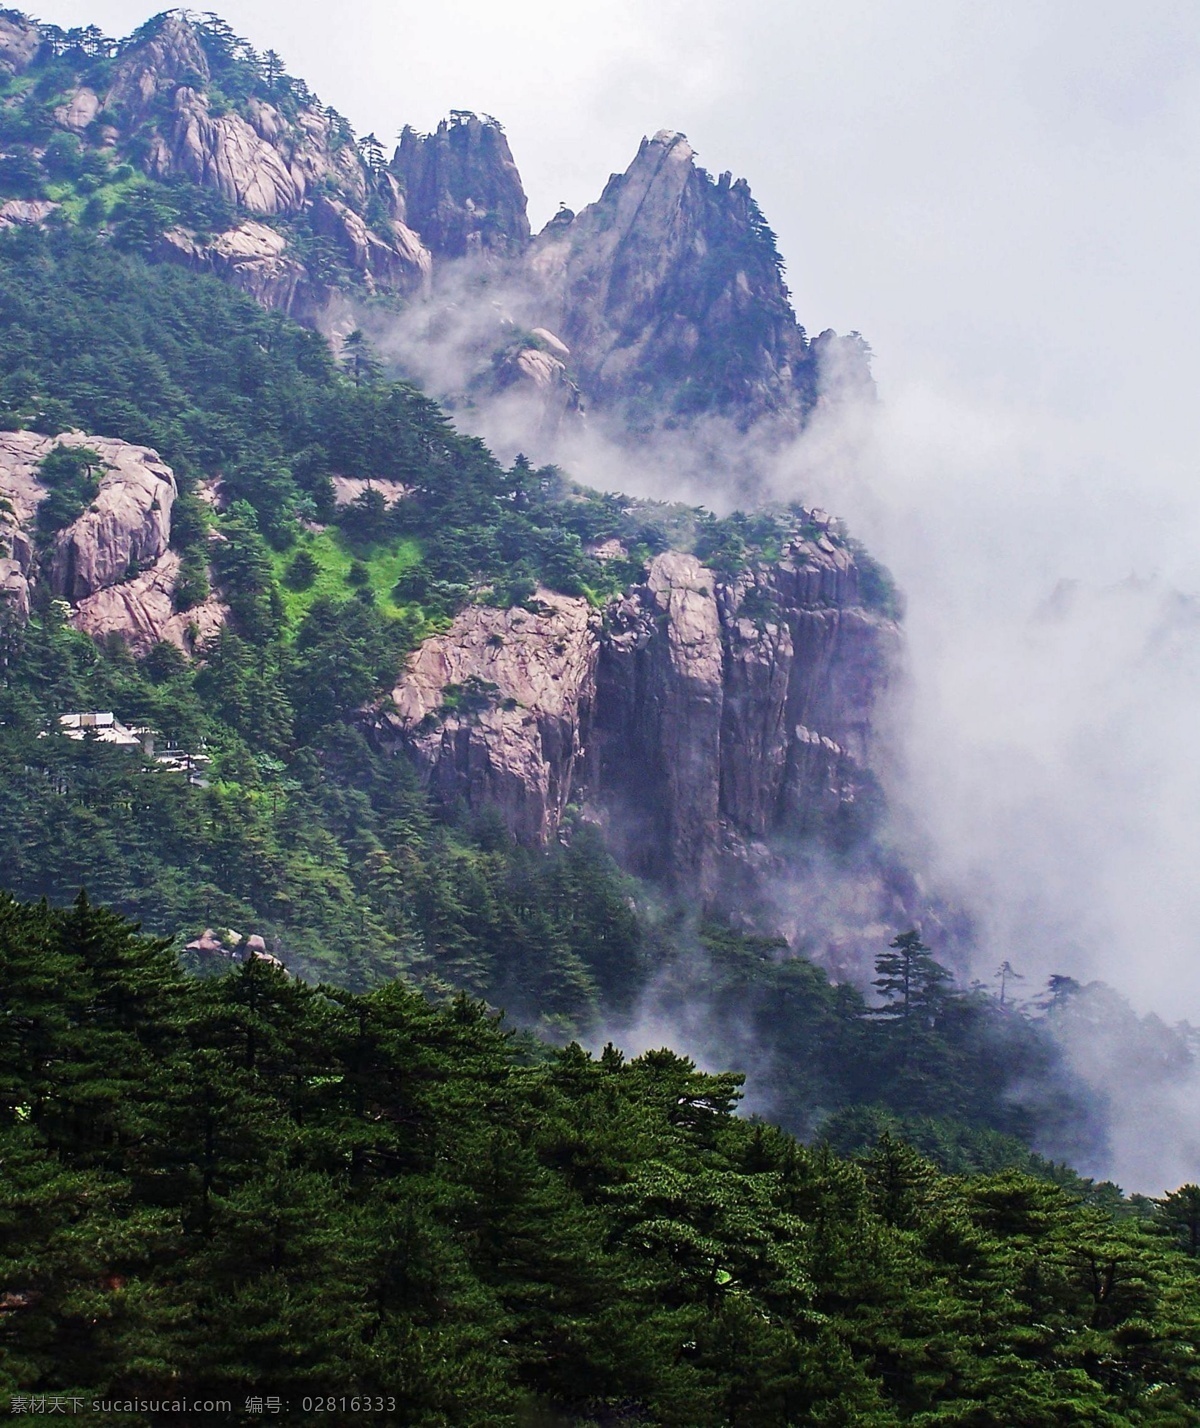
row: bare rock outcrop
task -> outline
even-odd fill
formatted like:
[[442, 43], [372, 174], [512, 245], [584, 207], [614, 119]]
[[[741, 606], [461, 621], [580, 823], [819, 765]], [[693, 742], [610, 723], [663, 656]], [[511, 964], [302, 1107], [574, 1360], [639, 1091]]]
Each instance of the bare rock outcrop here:
[[22, 73], [27, 69], [39, 52], [43, 42], [40, 30], [36, 24], [13, 11], [0, 15], [0, 75], [10, 78]]
[[88, 86], [81, 86], [71, 92], [64, 102], [55, 108], [54, 113], [55, 122], [62, 128], [77, 135], [83, 134], [100, 113], [101, 102], [97, 94]]
[[[260, 221], [249, 219], [207, 240], [180, 226], [165, 231], [156, 244], [155, 255], [161, 260], [218, 276], [245, 292], [266, 309], [280, 311], [304, 321], [314, 321], [328, 308], [332, 290], [314, 279], [306, 266], [295, 256], [284, 233]], [[398, 224], [393, 226], [393, 242], [386, 241], [370, 229], [352, 209], [336, 200], [319, 195], [312, 205], [313, 226], [321, 235], [333, 238], [369, 292], [392, 291], [412, 296], [428, 289], [432, 258], [414, 233]]]
[[779, 561], [756, 566], [734, 580], [722, 580], [692, 557], [669, 551], [652, 562], [646, 582], [610, 608], [598, 676], [590, 797], [603, 809], [615, 844], [638, 870], [712, 891], [748, 857], [755, 841], [832, 832], [861, 813], [874, 784], [870, 768], [873, 721], [879, 698], [896, 665], [899, 634], [892, 620], [860, 606], [855, 562], [850, 552], [815, 530], [795, 537]]
[[537, 413], [534, 438], [552, 443], [559, 432], [570, 427], [577, 429], [584, 416], [584, 404], [581, 393], [568, 368], [569, 350], [551, 333], [535, 330], [536, 346], [522, 341], [511, 343], [492, 356], [490, 372], [478, 382], [479, 390], [487, 392], [502, 426], [506, 408], [512, 407], [512, 430], [529, 429], [531, 414]]
[[376, 492], [381, 496], [386, 507], [390, 507], [411, 495], [413, 488], [397, 481], [380, 478], [361, 478], [336, 475], [330, 478], [336, 506], [349, 505], [369, 491]]
[[[31, 586], [43, 581], [52, 594], [72, 605], [71, 621], [97, 638], [117, 633], [140, 655], [158, 640], [167, 639], [186, 651], [216, 631], [228, 613], [215, 596], [192, 610], [176, 612], [173, 599], [181, 558], [168, 547], [176, 485], [172, 471], [153, 450], [114, 439], [69, 431], [53, 438], [28, 431], [0, 432], [0, 586], [7, 594], [5, 603], [22, 617], [29, 616]], [[100, 463], [99, 488], [91, 504], [75, 521], [49, 538], [36, 535], [37, 508], [49, 491], [40, 478], [40, 462], [57, 446], [85, 447], [97, 454]]]
[[597, 694], [593, 795], [614, 808], [613, 832], [627, 859], [652, 875], [672, 870], [680, 883], [706, 885], [711, 881], [720, 810], [720, 744], [724, 688], [722, 640], [714, 574], [691, 555], [667, 551], [652, 561], [646, 582], [610, 612], [611, 637], [604, 647]]
[[540, 613], [472, 607], [420, 650], [375, 725], [384, 744], [411, 753], [440, 798], [473, 806], [497, 804], [516, 837], [537, 844], [555, 835], [566, 803], [585, 801], [619, 857], [635, 870], [711, 897], [756, 885], [774, 865], [773, 845], [807, 839], [844, 846], [869, 829], [877, 788], [873, 772], [875, 711], [899, 660], [899, 632], [892, 618], [861, 603], [855, 557], [819, 517], [808, 512], [778, 559], [724, 580], [690, 554], [668, 550], [652, 560], [644, 582], [610, 604], [600, 626], [583, 601], [542, 593]]
[[308, 274], [303, 264], [290, 254], [285, 235], [255, 220], [247, 220], [205, 242], [186, 229], [173, 228], [162, 234], [155, 252], [160, 259], [221, 277], [251, 296], [263, 307], [290, 314], [302, 306], [307, 295]]
[[319, 194], [313, 201], [312, 220], [316, 232], [335, 240], [350, 264], [363, 279], [369, 291], [388, 290], [406, 294], [427, 293], [432, 270], [432, 257], [416, 233], [400, 222], [392, 223], [393, 239], [390, 243], [369, 228], [361, 217], [342, 201]]
[[256, 213], [267, 215], [295, 213], [303, 204], [306, 185], [300, 176], [292, 172], [277, 148], [263, 138], [237, 113], [211, 114], [208, 96], [183, 84], [174, 94], [172, 122], [167, 130], [154, 135], [146, 165], [151, 174], [162, 179], [179, 172], [201, 186], [215, 189], [229, 202]]
[[502, 128], [496, 121], [458, 110], [427, 136], [405, 125], [391, 167], [404, 195], [405, 219], [438, 259], [489, 256], [514, 257], [521, 253], [530, 239], [526, 195]]
[[147, 570], [126, 581], [101, 588], [77, 603], [71, 617], [75, 627], [97, 638], [119, 633], [135, 656], [144, 656], [156, 643], [167, 641], [189, 656], [214, 636], [228, 620], [229, 610], [216, 594], [202, 603], [181, 612], [175, 608], [174, 594], [181, 563], [178, 553], [168, 550]]
[[415, 654], [378, 720], [378, 734], [392, 747], [405, 749], [415, 760], [434, 792], [445, 801], [497, 806], [515, 837], [530, 844], [544, 843], [556, 832], [570, 795], [590, 716], [599, 648], [599, 619], [584, 601], [539, 590], [535, 609], [502, 610], [474, 605], [458, 615], [448, 632], [427, 640]]
[[37, 481], [35, 460], [28, 460], [24, 442], [12, 439], [24, 435], [17, 433], [0, 433], [0, 601], [0, 616], [15, 616], [20, 620], [27, 619], [30, 611], [30, 582], [35, 552], [32, 530], [38, 504], [45, 494], [45, 488]]
[[210, 77], [208, 62], [196, 31], [181, 11], [167, 12], [157, 27], [139, 43], [131, 46], [121, 58], [106, 96], [104, 107], [120, 114], [128, 124], [136, 124], [152, 114], [160, 97], [168, 95], [179, 85], [198, 86], [207, 83]]
[[[799, 422], [818, 400], [821, 375], [817, 352], [794, 317], [774, 240], [745, 181], [724, 173], [715, 181], [695, 163], [695, 154], [683, 134], [661, 131], [643, 143], [626, 173], [612, 176], [600, 199], [578, 215], [563, 211], [548, 224], [531, 246], [526, 266], [534, 286], [543, 294], [545, 321], [567, 341], [575, 356], [574, 375], [588, 400], [603, 404], [652, 399], [678, 412], [719, 411], [745, 425], [764, 414], [783, 414]], [[867, 364], [854, 341], [841, 356], [847, 368], [857, 359], [865, 376]], [[825, 346], [842, 342], [829, 333]]]
[[124, 578], [133, 570], [157, 561], [169, 547], [171, 511], [177, 492], [173, 473], [153, 450], [109, 438], [91, 437], [74, 431], [55, 438], [36, 438], [27, 433], [17, 434], [43, 443], [42, 456], [56, 443], [96, 450], [104, 465], [99, 491], [87, 511], [56, 536], [48, 564], [49, 580], [55, 593], [74, 603]]
[[290, 118], [262, 95], [248, 97], [241, 111], [214, 105], [207, 92], [212, 75], [200, 34], [182, 11], [165, 14], [150, 33], [124, 54], [103, 105], [121, 118], [123, 131], [145, 130], [144, 168], [159, 179], [180, 173], [252, 213], [269, 216], [298, 213], [324, 181], [354, 205], [365, 203], [370, 186], [364, 164], [341, 123], [309, 97]]
[[43, 223], [50, 214], [61, 206], [57, 203], [47, 200], [9, 199], [0, 204], [0, 229], [19, 227], [36, 227]]
[[[0, 555], [0, 622], [13, 618], [22, 623], [29, 618], [30, 611], [30, 597], [27, 573], [21, 561], [10, 556]], [[0, 542], [4, 536], [0, 534]]]

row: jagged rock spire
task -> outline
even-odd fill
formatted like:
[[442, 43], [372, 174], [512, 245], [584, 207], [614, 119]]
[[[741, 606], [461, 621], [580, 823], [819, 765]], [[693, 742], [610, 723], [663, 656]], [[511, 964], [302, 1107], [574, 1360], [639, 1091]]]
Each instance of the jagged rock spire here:
[[767, 411], [806, 411], [816, 400], [816, 369], [806, 338], [792, 311], [775, 241], [745, 182], [724, 174], [715, 182], [696, 162], [696, 154], [683, 134], [663, 129], [643, 142], [627, 172], [611, 177], [599, 201], [576, 216], [558, 215], [536, 239], [530, 262], [531, 273], [552, 299], [547, 320], [579, 356], [581, 386], [596, 399], [667, 400], [677, 412], [723, 410], [746, 422]]
[[391, 168], [405, 190], [405, 221], [418, 232], [437, 258], [460, 258], [475, 254], [514, 256], [523, 250], [530, 238], [526, 196], [503, 129], [495, 120], [456, 110], [431, 135], [421, 135], [406, 125]]

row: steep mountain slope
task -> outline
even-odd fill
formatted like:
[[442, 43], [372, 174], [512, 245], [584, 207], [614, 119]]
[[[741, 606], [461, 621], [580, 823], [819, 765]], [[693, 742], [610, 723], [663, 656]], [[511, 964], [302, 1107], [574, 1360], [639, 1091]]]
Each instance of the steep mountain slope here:
[[[0, 1389], [25, 1392], [361, 1394], [412, 1424], [1156, 1423], [1193, 1421], [1197, 1187], [1151, 1202], [1079, 1178], [1105, 1165], [1106, 1108], [1074, 1076], [1064, 1045], [1131, 1039], [1164, 1083], [1195, 1064], [1194, 1036], [1060, 976], [1027, 1004], [952, 975], [966, 921], [920, 885], [886, 823], [880, 720], [902, 669], [901, 602], [886, 573], [828, 514], [797, 504], [729, 515], [585, 489], [556, 467], [494, 452], [382, 364], [356, 325], [465, 323], [431, 354], [454, 357], [463, 403], [524, 389], [564, 422], [600, 412], [639, 441], [648, 428], [793, 433], [839, 382], [870, 390], [861, 342], [805, 335], [792, 314], [772, 239], [744, 184], [705, 175], [681, 135], [656, 134], [596, 204], [530, 235], [521, 183], [498, 124], [463, 113], [386, 156], [213, 17], [159, 16], [124, 43], [38, 24], [0, 11], [0, 872], [0, 1343]], [[743, 1077], [705, 1074], [671, 1051], [585, 1053], [612, 1037], [631, 1047], [682, 1043], [700, 1063], [748, 1071], [746, 1108], [784, 1128], [733, 1115]]]
[[[381, 621], [362, 674], [323, 698], [337, 718], [351, 712], [379, 747], [406, 754], [446, 809], [497, 810], [509, 834], [535, 848], [559, 838], [577, 813], [599, 824], [626, 866], [710, 907], [729, 907], [826, 952], [840, 969], [864, 976], [890, 924], [933, 913], [933, 905], [874, 843], [881, 806], [873, 730], [877, 705], [898, 669], [899, 636], [885, 579], [827, 516], [798, 508], [739, 525], [591, 495], [518, 461], [508, 472], [468, 442], [450, 441], [432, 412], [379, 382], [361, 345], [347, 352], [348, 383], [274, 318], [233, 337], [243, 319], [212, 304], [201, 278], [219, 275], [269, 309], [323, 323], [400, 308], [438, 317], [448, 296], [512, 289], [530, 328], [490, 315], [472, 340], [491, 381], [567, 392], [643, 422], [717, 413], [734, 421], [800, 423], [822, 393], [822, 352], [866, 370], [856, 341], [808, 340], [792, 314], [774, 241], [744, 182], [706, 176], [682, 135], [656, 134], [593, 206], [530, 237], [520, 179], [498, 124], [459, 112], [428, 137], [407, 130], [391, 163], [268, 55], [259, 56], [218, 21], [170, 11], [118, 44], [93, 31], [63, 32], [8, 13], [1, 21], [11, 77], [0, 104], [12, 274], [0, 301], [13, 341], [1, 392], [8, 423], [55, 433], [71, 425], [154, 448], [180, 493], [178, 521], [162, 506], [155, 550], [128, 549], [101, 581], [65, 580], [27, 511], [5, 557], [18, 611], [60, 594], [77, 627], [146, 655], [162, 639], [198, 655], [224, 622], [250, 641], [303, 639], [313, 596], [369, 596]], [[805, 845], [826, 850], [855, 888], [853, 917], [821, 926], [778, 905]], [[368, 700], [376, 670], [411, 650], [387, 697]], [[204, 368], [204, 349], [232, 340], [238, 355], [225, 371]], [[183, 304], [185, 325], [158, 329], [153, 304]], [[135, 263], [147, 259], [164, 274], [135, 296]]]

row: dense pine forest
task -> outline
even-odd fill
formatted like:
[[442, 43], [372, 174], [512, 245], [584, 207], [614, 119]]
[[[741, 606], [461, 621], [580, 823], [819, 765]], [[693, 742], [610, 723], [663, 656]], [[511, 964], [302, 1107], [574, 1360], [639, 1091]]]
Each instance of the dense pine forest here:
[[0, 969], [7, 996], [0, 1034], [3, 1386], [80, 1394], [89, 1402], [220, 1397], [236, 1405], [269, 1392], [302, 1418], [314, 1399], [355, 1395], [382, 1400], [385, 1420], [414, 1425], [552, 1423], [768, 1424], [1189, 1425], [1200, 1403], [1195, 1327], [1200, 1308], [1195, 1196], [1176, 1195], [1138, 1215], [1087, 1205], [1046, 1180], [1016, 1171], [953, 1178], [890, 1136], [854, 1162], [734, 1114], [740, 1077], [707, 1074], [665, 1049], [627, 1062], [611, 1045], [595, 1058], [573, 1044], [555, 1052], [518, 1037], [465, 996], [437, 1008], [396, 981], [365, 995], [303, 984], [259, 960], [215, 980], [181, 976], [173, 950], [80, 898], [66, 911], [0, 901]]

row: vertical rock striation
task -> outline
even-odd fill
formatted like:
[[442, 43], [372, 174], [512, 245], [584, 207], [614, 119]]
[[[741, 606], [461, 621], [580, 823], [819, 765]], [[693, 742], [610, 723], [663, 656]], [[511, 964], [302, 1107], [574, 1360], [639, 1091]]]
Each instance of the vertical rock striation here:
[[556, 835], [566, 804], [583, 799], [605, 825], [614, 851], [634, 870], [710, 897], [744, 873], [755, 842], [819, 835], [835, 841], [858, 830], [872, 791], [872, 725], [875, 708], [897, 662], [900, 634], [891, 618], [861, 606], [854, 556], [812, 525], [791, 541], [781, 559], [725, 581], [692, 555], [670, 550], [653, 559], [644, 582], [610, 605], [601, 622], [583, 601], [541, 593], [538, 613], [472, 607], [460, 614], [449, 631], [424, 643], [373, 725], [383, 742], [414, 757], [433, 790], [446, 801], [497, 805], [515, 837], [540, 844]]
[[613, 836], [625, 859], [652, 875], [670, 875], [684, 884], [708, 885], [718, 834], [720, 749], [724, 688], [722, 636], [713, 575], [692, 555], [666, 551], [652, 562], [645, 585], [631, 592], [610, 614], [610, 638], [605, 642], [596, 700], [597, 773], [593, 796], [609, 804]]
[[526, 844], [543, 844], [556, 834], [570, 796], [595, 691], [599, 620], [584, 601], [539, 590], [535, 610], [470, 606], [456, 617], [449, 630], [422, 643], [378, 719], [375, 730], [387, 746], [405, 749], [415, 760], [432, 790], [446, 803], [498, 807], [511, 833]]
[[577, 380], [592, 401], [661, 404], [681, 414], [718, 411], [745, 425], [766, 413], [786, 413], [800, 419], [817, 401], [820, 373], [817, 352], [794, 317], [775, 241], [745, 181], [723, 173], [715, 182], [695, 161], [694, 152], [682, 134], [662, 131], [643, 142], [627, 172], [611, 177], [600, 199], [577, 216], [565, 211], [552, 220], [533, 243], [528, 260], [530, 275], [543, 293], [547, 325], [564, 338], [577, 356]]
[[405, 219], [438, 259], [483, 256], [513, 257], [521, 254], [531, 238], [524, 189], [502, 128], [496, 121], [457, 111], [447, 120], [443, 120], [433, 134], [423, 135], [405, 125], [391, 167], [404, 193]]
[[[229, 279], [265, 305], [316, 323], [331, 297], [330, 283], [305, 267], [284, 233], [257, 220], [301, 220], [319, 239], [328, 240], [367, 293], [393, 292], [411, 297], [427, 288], [431, 262], [429, 252], [403, 221], [403, 201], [393, 176], [369, 167], [344, 122], [303, 90], [273, 104], [265, 93], [251, 94], [235, 107], [213, 92], [213, 76], [202, 30], [181, 11], [171, 11], [146, 28], [121, 58], [102, 106], [117, 120], [116, 140], [132, 145], [145, 172], [159, 180], [181, 175], [253, 217], [211, 240], [179, 228], [168, 231], [159, 243], [157, 256]], [[73, 132], [94, 118], [100, 103], [90, 91], [78, 88], [61, 108], [58, 123]]]

